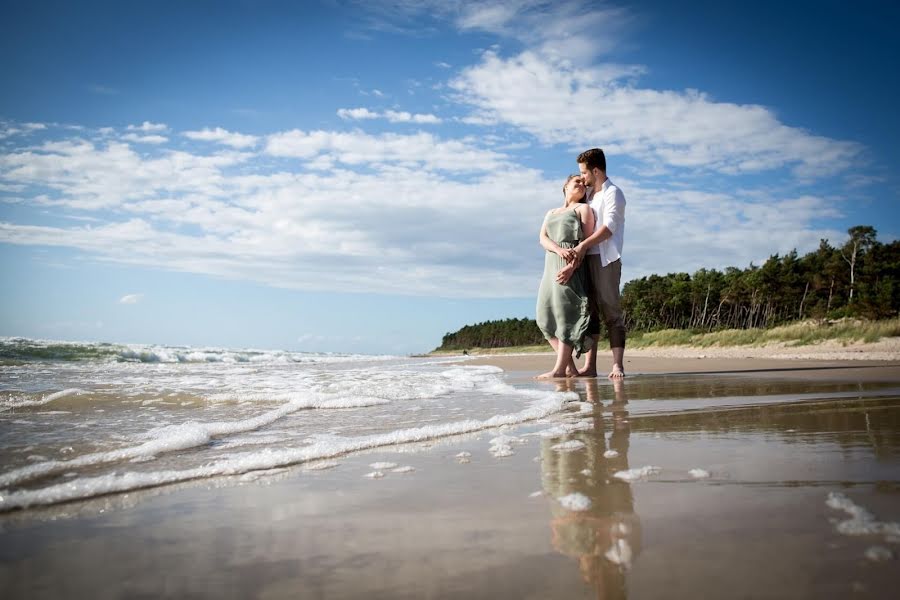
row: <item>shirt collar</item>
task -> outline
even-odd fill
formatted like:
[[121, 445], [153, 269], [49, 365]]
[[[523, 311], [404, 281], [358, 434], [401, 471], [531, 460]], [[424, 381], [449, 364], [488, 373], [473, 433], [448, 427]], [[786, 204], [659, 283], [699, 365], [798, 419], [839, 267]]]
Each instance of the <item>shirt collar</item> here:
[[605, 191], [611, 184], [611, 181], [608, 177], [604, 182], [599, 189], [591, 188], [591, 193], [590, 198], [587, 202], [592, 202], [597, 195]]

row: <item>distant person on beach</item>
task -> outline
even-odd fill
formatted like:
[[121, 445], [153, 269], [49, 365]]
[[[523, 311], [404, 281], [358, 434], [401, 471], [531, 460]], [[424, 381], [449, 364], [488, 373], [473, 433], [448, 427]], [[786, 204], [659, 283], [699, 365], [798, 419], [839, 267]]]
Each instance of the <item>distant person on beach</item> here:
[[588, 187], [587, 199], [595, 214], [596, 226], [593, 233], [564, 255], [567, 263], [559, 272], [557, 279], [562, 284], [576, 275], [583, 260], [587, 257], [586, 270], [588, 274], [591, 291], [591, 319], [589, 333], [593, 338], [594, 342], [587, 352], [584, 368], [577, 375], [594, 378], [597, 374], [597, 343], [600, 331], [600, 317], [606, 323], [614, 365], [607, 377], [616, 379], [624, 377], [624, 350], [626, 337], [620, 299], [621, 263], [624, 235], [624, 217], [626, 202], [623, 192], [607, 177], [605, 155], [601, 148], [593, 148], [579, 154], [577, 161], [584, 185]]
[[588, 334], [590, 315], [587, 278], [585, 269], [572, 269], [565, 281], [558, 281], [558, 275], [567, 263], [576, 261], [574, 249], [594, 231], [594, 213], [586, 202], [586, 189], [581, 177], [577, 175], [570, 175], [563, 187], [564, 203], [561, 207], [548, 211], [542, 224], [539, 238], [541, 246], [546, 250], [544, 271], [539, 290], [536, 309], [536, 320], [539, 328], [558, 355], [553, 369], [537, 378], [576, 376], [578, 372], [572, 357], [574, 352], [579, 356], [594, 342]]

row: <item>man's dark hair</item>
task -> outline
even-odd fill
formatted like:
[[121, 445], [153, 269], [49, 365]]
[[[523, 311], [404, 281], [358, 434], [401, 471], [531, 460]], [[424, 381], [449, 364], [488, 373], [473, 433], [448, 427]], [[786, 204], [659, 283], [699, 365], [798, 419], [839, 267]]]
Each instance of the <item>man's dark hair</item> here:
[[588, 170], [591, 171], [596, 168], [606, 173], [606, 160], [603, 150], [599, 148], [593, 148], [580, 153], [577, 158], [577, 163], [585, 164]]

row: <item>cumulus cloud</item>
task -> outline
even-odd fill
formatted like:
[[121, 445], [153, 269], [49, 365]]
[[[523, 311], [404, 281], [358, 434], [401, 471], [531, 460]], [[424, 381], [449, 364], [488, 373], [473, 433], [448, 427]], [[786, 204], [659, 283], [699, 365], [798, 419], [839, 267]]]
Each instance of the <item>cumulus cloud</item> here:
[[130, 202], [178, 193], [215, 194], [219, 192], [223, 183], [222, 168], [239, 164], [247, 160], [250, 156], [232, 151], [202, 155], [161, 148], [159, 153], [144, 155], [119, 140], [98, 143], [79, 138], [65, 138], [46, 142], [37, 147], [20, 148], [0, 155], [0, 176], [3, 182], [29, 186], [37, 202], [90, 210], [126, 205]]
[[47, 124], [28, 122], [26, 123], [16, 124], [0, 120], [0, 140], [10, 137], [24, 134], [26, 135], [36, 131], [47, 129]]
[[[179, 152], [163, 147], [146, 156], [117, 142], [99, 144], [67, 137], [0, 155], [0, 184], [14, 187], [30, 206], [54, 204], [56, 212], [73, 210], [78, 220], [37, 224], [0, 219], [0, 243], [73, 248], [102, 261], [202, 274], [295, 289], [474, 297], [530, 296], [535, 293], [544, 258], [536, 238], [544, 213], [561, 202], [561, 178], [517, 165], [514, 178], [504, 169], [512, 157], [477, 147], [472, 141], [444, 140], [427, 134], [376, 136], [360, 133], [286, 131], [269, 136], [265, 145], [271, 153], [300, 160], [267, 169], [240, 170], [247, 155]], [[614, 176], [627, 195], [625, 279], [653, 273], [730, 265], [744, 266], [773, 252], [813, 249], [821, 236], [839, 239], [842, 234], [814, 226], [819, 218], [838, 215], [836, 199], [791, 193], [718, 192], [682, 186], [652, 186]], [[309, 159], [330, 159], [349, 177], [305, 169]]]
[[[36, 152], [21, 151], [0, 157], [0, 182], [53, 193], [32, 195], [31, 205], [53, 203], [61, 209], [86, 211], [102, 220], [68, 226], [0, 222], [0, 243], [78, 248], [96, 259], [263, 282], [269, 285], [303, 289], [391, 292], [451, 295], [510, 295], [533, 284], [532, 268], [521, 269], [523, 243], [532, 250], [531, 261], [541, 258], [534, 240], [543, 210], [548, 187], [538, 172], [522, 170], [521, 210], [508, 211], [509, 184], [493, 172], [504, 155], [471, 148], [460, 142], [445, 142], [429, 136], [374, 138], [350, 136], [351, 145], [390, 142], [359, 159], [382, 161], [376, 172], [344, 178], [298, 170], [238, 174], [217, 156], [178, 154], [179, 161], [170, 161], [171, 152], [145, 157], [117, 144], [97, 145], [76, 138], [48, 142]], [[477, 170], [467, 182], [445, 179], [440, 163], [473, 153], [464, 168]], [[487, 246], [476, 240], [492, 240]]]
[[863, 150], [857, 143], [830, 139], [782, 124], [773, 112], [761, 106], [719, 102], [698, 91], [668, 91], [637, 87], [626, 80], [639, 72], [593, 69], [580, 69], [537, 52], [527, 51], [509, 59], [488, 50], [479, 64], [466, 69], [451, 84], [459, 100], [475, 108], [474, 119], [505, 123], [526, 131], [545, 143], [590, 147], [598, 144], [618, 155], [627, 155], [649, 163], [659, 163], [675, 168], [731, 174], [752, 173], [790, 167], [800, 177], [814, 177], [851, 163]]
[[[510, 126], [533, 135], [540, 143], [571, 148], [601, 145], [613, 153], [642, 162], [646, 169], [737, 175], [788, 169], [798, 178], [808, 181], [856, 163], [864, 150], [860, 144], [821, 136], [780, 121], [774, 111], [764, 106], [720, 101], [700, 90], [654, 89], [639, 85], [647, 67], [615, 62], [615, 48], [627, 42], [638, 20], [630, 9], [612, 4], [572, 0], [489, 0], [477, 3], [424, 0], [414, 3], [396, 0], [372, 10], [360, 5], [359, 10], [388, 14], [400, 24], [431, 18], [453, 23], [460, 31], [478, 31], [517, 41], [522, 49], [505, 55], [498, 45], [483, 53], [478, 63], [462, 69], [448, 85], [456, 94], [452, 99], [470, 107], [469, 114], [456, 117], [457, 122], [478, 126]], [[375, 118], [380, 115], [369, 111], [365, 118]]]
[[156, 132], [160, 132], [167, 131], [168, 127], [164, 124], [158, 123], [153, 123], [148, 121], [144, 121], [141, 125], [131, 125], [127, 126], [127, 131], [139, 131], [147, 133]]
[[120, 298], [119, 303], [122, 304], [136, 304], [142, 300], [144, 295], [142, 294], [129, 294]]
[[338, 116], [345, 120], [360, 120], [385, 119], [393, 123], [439, 124], [443, 121], [435, 115], [431, 114], [415, 114], [403, 111], [388, 110], [383, 112], [375, 112], [365, 108], [346, 109], [342, 108], [337, 111]]
[[207, 128], [197, 131], [189, 131], [182, 133], [185, 137], [195, 140], [217, 142], [231, 147], [240, 149], [253, 147], [259, 142], [256, 136], [242, 134], [228, 131], [220, 127], [213, 129]]
[[384, 113], [385, 118], [394, 123], [401, 122], [409, 122], [423, 124], [437, 124], [441, 123], [441, 119], [433, 114], [411, 114], [410, 112], [389, 110]]
[[645, 185], [625, 178], [615, 177], [614, 181], [626, 191], [626, 246], [624, 264], [627, 279], [670, 272], [692, 272], [700, 268], [746, 267], [752, 262], [759, 264], [775, 253], [784, 254], [796, 248], [802, 252], [814, 250], [821, 238], [837, 240], [845, 238], [845, 232], [815, 225], [820, 219], [843, 217], [835, 198], [785, 193], [773, 195], [751, 191], [716, 192], [699, 189]]
[[122, 136], [123, 140], [139, 143], [156, 144], [161, 144], [167, 142], [168, 138], [158, 135], [141, 135], [130, 133]]
[[271, 135], [267, 139], [265, 153], [275, 156], [314, 160], [322, 156], [331, 156], [335, 162], [356, 166], [393, 163], [405, 167], [424, 167], [435, 170], [461, 172], [478, 172], [499, 168], [508, 157], [501, 153], [481, 148], [474, 143], [455, 139], [445, 140], [431, 134], [422, 132], [408, 135], [390, 133], [372, 136], [361, 131], [348, 132], [292, 130]]
[[359, 120], [376, 119], [381, 116], [377, 113], [365, 108], [343, 109], [338, 109], [337, 114], [340, 118], [347, 120]]

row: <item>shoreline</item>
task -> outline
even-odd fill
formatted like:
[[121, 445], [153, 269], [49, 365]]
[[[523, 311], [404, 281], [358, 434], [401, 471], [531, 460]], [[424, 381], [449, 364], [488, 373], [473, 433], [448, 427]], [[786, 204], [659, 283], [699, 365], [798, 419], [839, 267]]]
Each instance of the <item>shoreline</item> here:
[[[815, 378], [833, 380], [844, 379], [851, 370], [854, 378], [865, 381], [900, 381], [900, 338], [890, 338], [874, 343], [851, 344], [845, 345], [835, 342], [799, 347], [786, 345], [782, 343], [763, 346], [712, 347], [704, 348], [676, 346], [630, 349], [626, 347], [625, 366], [626, 377], [648, 374], [750, 374], [763, 378], [779, 377], [793, 379]], [[528, 352], [480, 353], [472, 352], [467, 356], [459, 355], [461, 364], [478, 366], [483, 365], [498, 367], [518, 378], [543, 372], [553, 364], [553, 352]], [[611, 361], [610, 351], [604, 347], [598, 357], [599, 379], [603, 380]], [[453, 355], [442, 354], [437, 356], [448, 357]]]
[[[718, 359], [741, 360], [745, 359], [783, 361], [865, 361], [900, 362], [900, 337], [890, 337], [874, 342], [844, 343], [833, 341], [824, 341], [817, 344], [793, 345], [783, 342], [751, 346], [709, 346], [705, 347], [677, 345], [634, 348], [626, 346], [626, 362], [628, 358], [695, 359]], [[468, 351], [468, 359], [494, 359], [506, 357], [535, 357], [554, 356], [549, 348], [543, 350], [535, 346], [493, 349], [474, 349]], [[458, 356], [466, 358], [464, 354], [440, 351], [422, 355], [430, 357], [449, 357]], [[610, 354], [602, 339], [600, 359]]]

